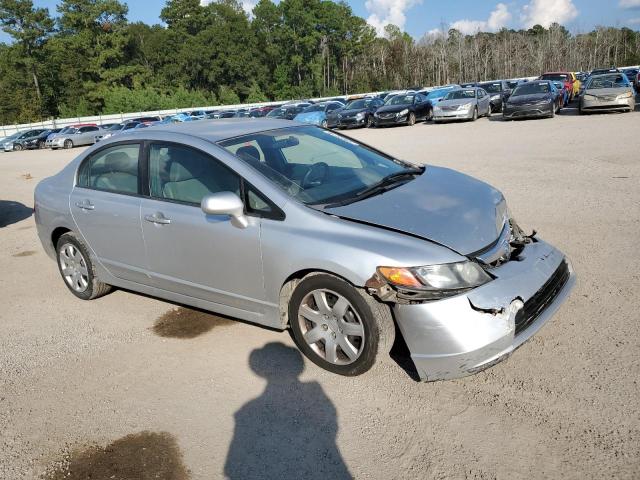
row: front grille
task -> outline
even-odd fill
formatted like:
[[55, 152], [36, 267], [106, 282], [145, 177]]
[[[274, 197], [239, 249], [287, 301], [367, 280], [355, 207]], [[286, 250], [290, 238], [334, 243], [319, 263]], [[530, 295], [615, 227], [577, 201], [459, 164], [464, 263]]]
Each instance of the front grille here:
[[563, 259], [560, 265], [538, 292], [537, 292], [525, 303], [523, 308], [517, 314], [515, 320], [516, 327], [515, 331], [516, 335], [528, 327], [545, 309], [556, 297], [560, 291], [568, 281], [570, 274], [567, 262]]
[[441, 107], [443, 111], [456, 111], [458, 110], [458, 106], [445, 106]]
[[388, 119], [393, 118], [397, 115], [394, 113], [380, 113], [379, 116], [382, 119]]

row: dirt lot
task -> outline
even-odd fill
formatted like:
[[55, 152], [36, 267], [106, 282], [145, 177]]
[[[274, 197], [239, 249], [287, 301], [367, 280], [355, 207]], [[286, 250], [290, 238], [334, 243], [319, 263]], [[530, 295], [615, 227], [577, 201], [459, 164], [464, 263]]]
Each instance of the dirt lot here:
[[62, 284], [55, 264], [41, 251], [31, 214], [33, 190], [39, 180], [57, 171], [79, 151], [0, 153], [0, 479], [62, 478], [70, 465], [74, 478], [93, 479], [330, 478], [394, 479], [415, 478], [533, 479], [637, 478], [640, 473], [640, 256], [637, 251], [640, 232], [640, 113], [579, 117], [569, 113], [552, 120], [510, 122], [482, 119], [474, 124], [430, 125], [349, 132], [354, 136], [404, 159], [453, 167], [480, 178], [502, 189], [520, 225], [532, 229], [568, 254], [579, 276], [576, 290], [557, 316], [536, 336], [507, 361], [487, 371], [459, 381], [420, 384], [392, 360], [359, 378], [342, 378], [322, 371], [295, 352], [288, 335], [178, 307], [163, 301], [121, 291], [92, 302], [79, 302]]

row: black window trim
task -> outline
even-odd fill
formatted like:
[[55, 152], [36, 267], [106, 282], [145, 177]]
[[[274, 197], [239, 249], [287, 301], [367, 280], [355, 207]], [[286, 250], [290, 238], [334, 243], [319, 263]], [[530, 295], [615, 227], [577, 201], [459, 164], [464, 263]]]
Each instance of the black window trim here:
[[[195, 150], [216, 162], [239, 178], [240, 184], [240, 197], [244, 204], [244, 215], [280, 221], [283, 221], [286, 217], [285, 213], [271, 200], [242, 176], [224, 162], [207, 152], [197, 147], [178, 142], [158, 140], [148, 140], [144, 142], [143, 158], [142, 161], [143, 166], [142, 170], [144, 174], [142, 190], [144, 193], [144, 197], [152, 200], [177, 204], [193, 207], [200, 209], [201, 205], [197, 203], [159, 197], [151, 195], [150, 180], [150, 151], [152, 145], [175, 146]], [[252, 211], [249, 206], [248, 191], [248, 187], [271, 208], [271, 212]]]
[[[141, 198], [145, 196], [142, 193], [142, 175], [143, 171], [142, 167], [143, 161], [143, 146], [144, 142], [140, 140], [124, 140], [111, 143], [105, 145], [91, 153], [85, 158], [81, 162], [76, 171], [75, 188], [78, 188], [96, 191]], [[111, 148], [126, 145], [139, 145], [138, 156], [138, 184], [137, 193], [126, 192], [99, 188], [93, 187], [88, 185], [88, 178], [86, 186], [80, 184], [80, 179], [81, 173], [86, 164], [97, 155], [106, 150]]]

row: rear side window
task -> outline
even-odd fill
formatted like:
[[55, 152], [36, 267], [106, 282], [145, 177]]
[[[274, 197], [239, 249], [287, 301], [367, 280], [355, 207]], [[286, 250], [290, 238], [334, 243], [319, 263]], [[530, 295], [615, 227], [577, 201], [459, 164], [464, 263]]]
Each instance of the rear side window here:
[[136, 144], [117, 145], [100, 151], [84, 161], [80, 169], [77, 186], [126, 194], [138, 194], [138, 166], [140, 145]]

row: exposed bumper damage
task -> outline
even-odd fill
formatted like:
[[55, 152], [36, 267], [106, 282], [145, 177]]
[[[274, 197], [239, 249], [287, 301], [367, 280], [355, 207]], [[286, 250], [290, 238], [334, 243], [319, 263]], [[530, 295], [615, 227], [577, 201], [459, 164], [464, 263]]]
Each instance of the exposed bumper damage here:
[[490, 367], [504, 359], [531, 337], [549, 320], [567, 298], [575, 283], [575, 275], [569, 262], [562, 253], [546, 242], [531, 239], [518, 245], [508, 261], [498, 262], [488, 270], [495, 279], [480, 287], [455, 296], [436, 301], [425, 301], [397, 290], [375, 276], [366, 283], [368, 291], [380, 299], [393, 305], [394, 315], [420, 377], [424, 381], [442, 380], [463, 377]]

